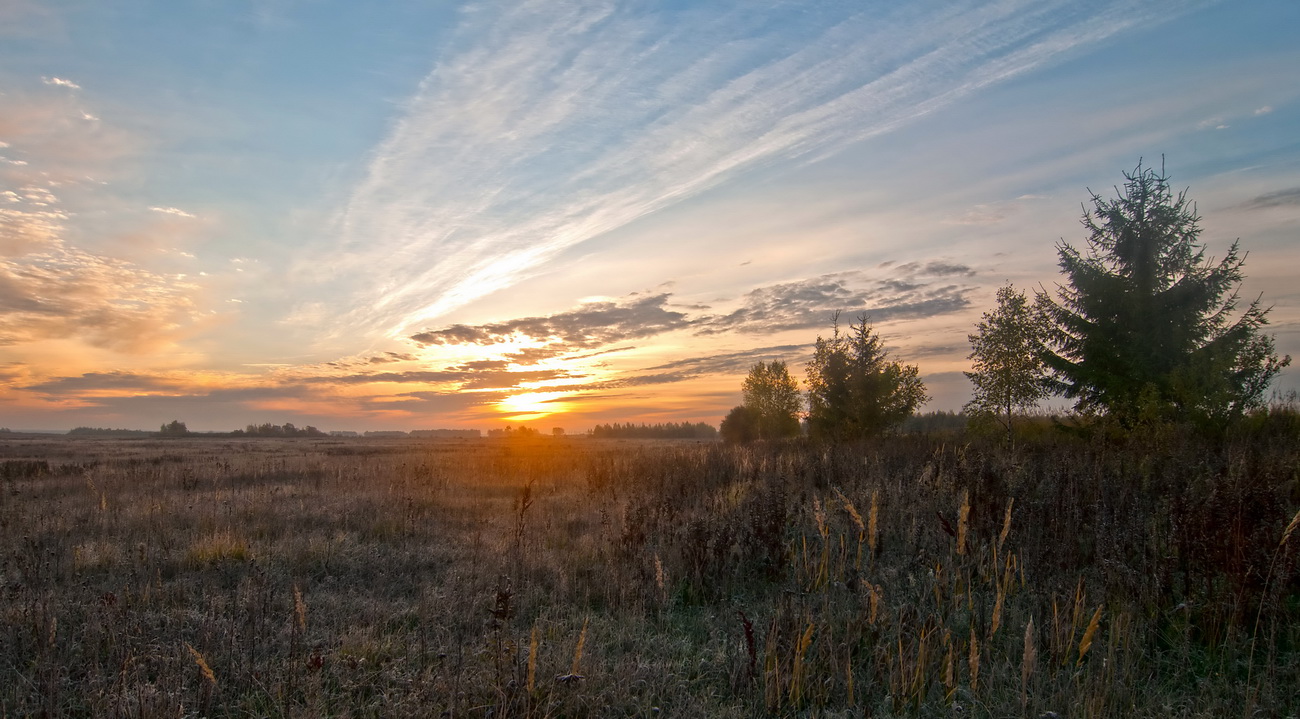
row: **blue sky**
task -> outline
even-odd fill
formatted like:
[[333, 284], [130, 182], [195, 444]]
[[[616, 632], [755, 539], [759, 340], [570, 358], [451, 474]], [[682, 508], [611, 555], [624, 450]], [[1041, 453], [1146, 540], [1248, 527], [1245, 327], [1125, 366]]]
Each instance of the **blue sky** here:
[[[717, 420], [736, 402], [745, 369], [759, 359], [786, 359], [799, 375], [810, 344], [835, 310], [869, 313], [898, 358], [919, 364], [934, 397], [928, 409], [956, 409], [966, 400], [966, 335], [1007, 279], [1026, 289], [1057, 281], [1055, 242], [1083, 242], [1078, 220], [1090, 188], [1106, 196], [1139, 161], [1158, 164], [1198, 202], [1209, 253], [1220, 257], [1237, 237], [1249, 254], [1243, 296], [1265, 295], [1280, 351], [1300, 355], [1300, 294], [1294, 286], [1300, 206], [1299, 6], [1291, 2], [1204, 2], [628, 3], [624, 2], [352, 3], [322, 2], [39, 2], [0, 1], [0, 302], [0, 426], [154, 426], [177, 417], [202, 430], [284, 421], [334, 428], [487, 427], [524, 419], [582, 430], [597, 421]], [[1300, 385], [1290, 369], [1278, 388]]]

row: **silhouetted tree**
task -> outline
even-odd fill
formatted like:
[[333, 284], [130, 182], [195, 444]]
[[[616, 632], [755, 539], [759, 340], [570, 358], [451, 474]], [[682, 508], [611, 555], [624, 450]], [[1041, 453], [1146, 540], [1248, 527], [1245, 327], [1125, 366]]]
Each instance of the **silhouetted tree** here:
[[748, 407], [742, 405], [733, 408], [721, 422], [719, 433], [725, 442], [739, 444], [744, 444], [760, 439], [760, 417], [755, 411]]
[[1200, 218], [1184, 192], [1173, 195], [1166, 175], [1139, 163], [1113, 201], [1092, 193], [1092, 210], [1085, 210], [1082, 222], [1089, 234], [1085, 253], [1061, 241], [1058, 251], [1066, 285], [1058, 285], [1055, 299], [1040, 294], [1053, 327], [1048, 340], [1054, 349], [1043, 355], [1053, 374], [1053, 387], [1085, 412], [1102, 411], [1128, 425], [1144, 420], [1186, 417], [1220, 422], [1261, 404], [1266, 387], [1291, 358], [1276, 356], [1272, 338], [1261, 333], [1269, 311], [1256, 299], [1234, 320], [1244, 260], [1235, 241], [1220, 262], [1205, 259], [1205, 247], [1199, 243]]
[[807, 366], [809, 432], [813, 438], [835, 440], [858, 439], [876, 435], [900, 424], [928, 399], [917, 367], [890, 360], [882, 341], [873, 331], [865, 315], [845, 333], [840, 332], [837, 315], [832, 318], [833, 333], [830, 338], [817, 337], [813, 358]]
[[973, 371], [964, 372], [975, 388], [973, 399], [965, 405], [964, 411], [976, 417], [990, 417], [1002, 424], [1007, 434], [1008, 443], [1012, 440], [1012, 422], [1015, 413], [1031, 407], [1049, 394], [1043, 355], [1047, 327], [1045, 315], [1031, 306], [1025, 295], [1008, 284], [997, 291], [997, 308], [983, 314], [976, 333], [967, 336], [973, 350], [968, 357], [973, 361]]
[[784, 362], [774, 360], [769, 363], [759, 362], [752, 367], [743, 384], [743, 405], [755, 416], [758, 434], [761, 439], [780, 439], [800, 435], [800, 427], [798, 415], [802, 406], [802, 400], [798, 384], [790, 375]]
[[185, 423], [177, 420], [170, 422], [161, 426], [159, 434], [165, 437], [183, 437], [190, 434]]

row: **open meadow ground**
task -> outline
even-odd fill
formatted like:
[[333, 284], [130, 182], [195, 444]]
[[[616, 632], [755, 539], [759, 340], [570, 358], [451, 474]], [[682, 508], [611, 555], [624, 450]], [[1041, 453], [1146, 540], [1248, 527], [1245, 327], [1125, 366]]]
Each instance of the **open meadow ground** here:
[[740, 448], [718, 444], [539, 438], [526, 441], [9, 439], [0, 443], [0, 717], [529, 716], [755, 717], [774, 716], [1284, 717], [1300, 715], [1300, 533], [1285, 537], [1300, 506], [1300, 448], [1291, 436], [1211, 444], [1165, 437], [1136, 449], [1096, 442], [1050, 440], [1007, 451], [994, 444], [905, 436], [872, 444], [829, 448], [802, 444]]

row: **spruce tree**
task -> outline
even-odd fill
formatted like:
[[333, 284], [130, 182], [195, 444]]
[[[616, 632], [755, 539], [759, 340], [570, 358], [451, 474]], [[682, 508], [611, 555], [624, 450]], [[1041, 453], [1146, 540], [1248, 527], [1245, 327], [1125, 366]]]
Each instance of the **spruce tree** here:
[[1055, 298], [1041, 296], [1052, 325], [1044, 358], [1052, 373], [1054, 390], [1077, 401], [1078, 410], [1105, 413], [1128, 425], [1147, 419], [1226, 420], [1260, 404], [1269, 382], [1291, 359], [1275, 355], [1272, 338], [1261, 333], [1269, 312], [1256, 298], [1237, 314], [1243, 259], [1235, 241], [1221, 261], [1208, 260], [1200, 240], [1200, 218], [1185, 192], [1173, 195], [1166, 174], [1139, 165], [1132, 173], [1125, 173], [1124, 189], [1111, 201], [1092, 193], [1092, 210], [1085, 208], [1082, 224], [1088, 232], [1086, 252], [1061, 241], [1057, 248], [1066, 283], [1058, 286]]
[[817, 337], [813, 358], [807, 365], [807, 374], [810, 434], [815, 438], [843, 441], [874, 436], [900, 424], [928, 399], [917, 366], [891, 361], [882, 341], [863, 315], [845, 334], [840, 332], [836, 315], [831, 338]]

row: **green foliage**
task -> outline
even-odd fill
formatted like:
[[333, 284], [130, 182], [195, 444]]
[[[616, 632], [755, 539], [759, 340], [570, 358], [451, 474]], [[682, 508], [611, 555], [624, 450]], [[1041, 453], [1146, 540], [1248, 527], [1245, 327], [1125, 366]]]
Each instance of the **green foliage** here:
[[745, 444], [761, 438], [761, 431], [760, 427], [761, 419], [757, 412], [749, 407], [741, 405], [733, 408], [721, 422], [720, 431], [721, 438], [727, 443], [736, 444]]
[[991, 418], [999, 422], [1010, 439], [1012, 431], [1012, 421], [1016, 412], [1027, 410], [1048, 394], [1042, 352], [1047, 329], [1043, 314], [1031, 307], [1024, 293], [1008, 284], [997, 291], [997, 308], [984, 313], [975, 333], [967, 336], [973, 350], [968, 358], [973, 361], [973, 371], [965, 373], [974, 386], [973, 399], [964, 406], [964, 411], [977, 417]]
[[1092, 194], [1092, 210], [1085, 210], [1082, 223], [1089, 233], [1086, 253], [1063, 242], [1057, 246], [1066, 284], [1058, 287], [1055, 298], [1040, 296], [1052, 325], [1046, 361], [1053, 374], [1053, 389], [1076, 401], [1083, 412], [1105, 412], [1127, 427], [1147, 421], [1189, 417], [1199, 422], [1221, 423], [1260, 406], [1269, 382], [1291, 359], [1275, 355], [1272, 338], [1260, 333], [1269, 313], [1256, 298], [1235, 318], [1244, 259], [1235, 241], [1221, 262], [1208, 261], [1199, 240], [1200, 218], [1184, 193], [1172, 194], [1167, 176], [1141, 165], [1126, 175], [1124, 190], [1114, 201]]
[[845, 334], [840, 332], [837, 315], [833, 320], [833, 335], [829, 338], [817, 337], [813, 358], [807, 365], [807, 382], [809, 389], [809, 430], [813, 438], [836, 441], [853, 440], [877, 435], [900, 424], [928, 399], [917, 367], [890, 360], [883, 343], [863, 315]]
[[761, 439], [779, 439], [797, 436], [801, 433], [798, 416], [802, 406], [800, 391], [797, 383], [790, 375], [784, 362], [774, 360], [769, 363], [759, 362], [752, 367], [743, 385], [743, 405], [755, 415], [757, 434]]

